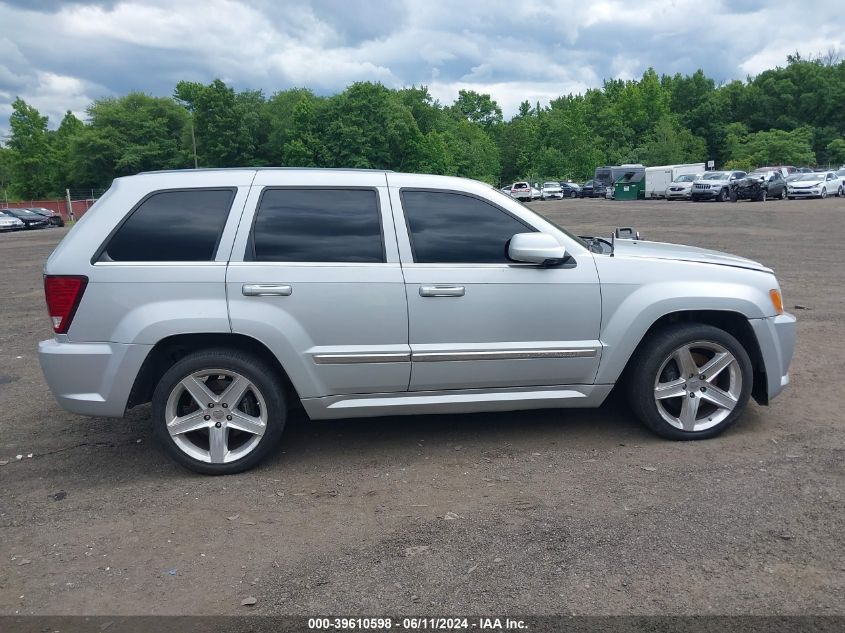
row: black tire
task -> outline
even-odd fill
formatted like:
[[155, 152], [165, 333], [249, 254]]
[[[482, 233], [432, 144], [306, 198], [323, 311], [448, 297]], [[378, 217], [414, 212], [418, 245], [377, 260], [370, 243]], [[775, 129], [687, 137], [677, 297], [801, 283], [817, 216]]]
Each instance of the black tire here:
[[731, 190], [729, 197], [729, 198], [732, 203], [736, 203], [739, 199], [737, 190]]
[[787, 198], [787, 191], [785, 186], [781, 191], [781, 195], [779, 196], [780, 200], [786, 200]]
[[763, 188], [757, 198], [758, 202], [766, 202], [767, 200], [767, 191]]
[[827, 192], [826, 187], [823, 187], [821, 192], [820, 197], [822, 199], [826, 199], [827, 197]]
[[727, 189], [723, 188], [719, 193], [717, 199], [718, 202], [725, 202], [728, 198], [728, 194]]
[[[746, 351], [736, 338], [721, 329], [701, 323], [674, 324], [654, 333], [642, 343], [629, 363], [626, 388], [629, 403], [636, 416], [649, 428], [661, 437], [676, 440], [691, 440], [711, 438], [719, 434], [733, 424], [742, 413], [749, 399], [753, 381], [752, 364]], [[654, 398], [654, 390], [658, 372], [668, 357], [681, 346], [700, 341], [717, 343], [729, 351], [736, 358], [742, 380], [742, 387], [735, 407], [725, 419], [709, 429], [698, 431], [681, 430], [670, 424], [661, 416]]]
[[577, 197], [577, 193], [573, 191], [573, 192], [570, 193], [570, 197], [574, 199], [575, 198]]
[[[287, 406], [284, 387], [275, 370], [253, 355], [226, 348], [217, 348], [192, 353], [177, 361], [162, 377], [155, 388], [152, 399], [152, 414], [154, 435], [176, 462], [193, 471], [209, 475], [223, 475], [239, 473], [252, 468], [260, 462], [276, 447], [282, 436], [287, 415]], [[256, 386], [261, 393], [267, 408], [267, 426], [257, 445], [244, 457], [228, 463], [208, 463], [192, 457], [179, 448], [168, 431], [165, 416], [166, 403], [171, 392], [181, 380], [193, 373], [205, 369], [233, 370], [245, 377]]]

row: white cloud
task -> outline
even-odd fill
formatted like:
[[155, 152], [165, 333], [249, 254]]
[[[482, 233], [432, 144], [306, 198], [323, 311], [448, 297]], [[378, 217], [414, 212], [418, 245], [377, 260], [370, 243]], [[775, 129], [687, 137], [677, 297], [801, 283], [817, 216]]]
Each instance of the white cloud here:
[[526, 0], [518, 5], [502, 0], [408, 0], [384, 3], [367, 0], [306, 0], [278, 3], [273, 0], [208, 0], [202, 3], [159, 0], [118, 0], [114, 2], [68, 2], [49, 12], [0, 2], [0, 134], [5, 128], [11, 101], [18, 94], [50, 116], [54, 126], [67, 108], [81, 113], [91, 99], [136, 90], [168, 96], [179, 79], [207, 82], [218, 76], [241, 88], [260, 88], [269, 93], [294, 86], [309, 87], [324, 95], [338, 91], [356, 80], [379, 81], [391, 87], [428, 84], [433, 95], [448, 104], [461, 88], [490, 92], [509, 117], [523, 100], [546, 102], [560, 95], [600, 86], [605, 77], [635, 78], [651, 65], [660, 73], [689, 73], [701, 67], [718, 81], [739, 78], [785, 62], [786, 55], [797, 50], [805, 54], [845, 48], [845, 33], [837, 21], [807, 20], [808, 15], [836, 15], [842, 5], [836, 0], [713, 0], [704, 7], [699, 0], [598, 0], [589, 4], [578, 0]]

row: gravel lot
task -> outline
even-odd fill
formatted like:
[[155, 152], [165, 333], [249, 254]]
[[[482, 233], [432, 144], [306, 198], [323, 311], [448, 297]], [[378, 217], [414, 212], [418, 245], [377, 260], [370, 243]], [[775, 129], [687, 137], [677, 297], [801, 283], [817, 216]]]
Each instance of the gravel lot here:
[[[845, 553], [843, 531], [843, 372], [845, 200], [721, 204], [582, 200], [534, 203], [533, 207], [576, 232], [608, 235], [612, 226], [634, 225], [645, 237], [729, 251], [775, 267], [789, 308], [799, 316], [799, 335], [790, 388], [767, 409], [753, 403], [740, 422], [717, 440], [677, 444], [656, 438], [638, 425], [615, 395], [601, 409], [372, 419], [310, 423], [300, 413], [290, 422], [278, 453], [258, 470], [229, 478], [197, 477], [170, 462], [151, 437], [148, 406], [133, 410], [126, 420], [86, 419], [60, 411], [46, 388], [36, 358], [36, 342], [50, 335], [41, 286], [41, 265], [66, 229], [0, 235], [0, 312], [0, 613], [9, 614], [470, 614], [845, 614]], [[253, 607], [240, 606], [247, 595], [258, 599]]]

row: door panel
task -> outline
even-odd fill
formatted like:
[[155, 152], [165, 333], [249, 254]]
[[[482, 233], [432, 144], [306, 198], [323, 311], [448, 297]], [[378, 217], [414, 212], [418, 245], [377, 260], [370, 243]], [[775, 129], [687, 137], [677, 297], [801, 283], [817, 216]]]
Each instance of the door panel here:
[[[408, 345], [407, 312], [404, 284], [383, 175], [372, 183], [377, 194], [386, 261], [381, 263], [345, 261], [309, 262], [249, 261], [250, 243], [246, 234], [253, 223], [254, 211], [266, 187], [320, 188], [327, 177], [325, 172], [303, 187], [301, 172], [294, 183], [286, 172], [259, 174], [267, 181], [253, 187], [227, 274], [229, 310], [233, 331], [251, 336], [265, 343], [278, 358], [289, 375], [300, 397], [309, 398], [341, 394], [407, 391], [410, 375], [410, 350]], [[345, 255], [336, 248], [320, 244], [326, 259]], [[342, 175], [330, 174], [332, 185], [343, 187]], [[354, 179], [349, 188], [361, 188], [361, 179]], [[306, 252], [298, 242], [293, 248], [298, 253]]]
[[[562, 267], [542, 268], [526, 264], [502, 263], [418, 263], [414, 261], [413, 244], [408, 235], [410, 221], [406, 221], [400, 190], [408, 176], [389, 174], [390, 192], [407, 290], [410, 344], [413, 362], [410, 387], [411, 391], [428, 390], [579, 384], [592, 384], [597, 370], [601, 348], [599, 340], [601, 302], [597, 274], [591, 254], [570, 244], [575, 252], [573, 258]], [[522, 231], [541, 230], [552, 232], [552, 228], [526, 214], [517, 202], [506, 208], [507, 199], [487, 198], [487, 190], [479, 188], [478, 197], [527, 223], [532, 222]], [[413, 180], [407, 180], [408, 190], [415, 185]]]

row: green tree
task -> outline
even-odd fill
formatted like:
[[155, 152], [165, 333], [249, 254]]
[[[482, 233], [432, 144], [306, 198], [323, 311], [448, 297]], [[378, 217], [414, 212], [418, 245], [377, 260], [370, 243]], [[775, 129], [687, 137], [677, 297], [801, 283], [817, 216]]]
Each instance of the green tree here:
[[845, 165], [845, 139], [840, 137], [832, 140], [826, 147], [829, 162], [834, 165]]
[[75, 186], [87, 188], [103, 188], [108, 186], [113, 178], [143, 171], [190, 167], [190, 153], [183, 145], [184, 134], [188, 121], [188, 113], [170, 98], [149, 96], [142, 93], [131, 93], [124, 97], [98, 100], [88, 108], [89, 124], [72, 139], [70, 151], [75, 158], [69, 174]]
[[200, 166], [217, 167], [229, 167], [254, 164], [256, 150], [262, 141], [255, 135], [260, 129], [260, 115], [249, 116], [249, 108], [253, 106], [257, 97], [263, 102], [259, 92], [239, 99], [234, 90], [219, 79], [215, 79], [208, 85], [182, 81], [177, 84], [174, 96], [191, 113], [196, 141], [198, 159]]
[[85, 127], [84, 123], [70, 111], [67, 111], [56, 131], [49, 133], [49, 140], [51, 148], [51, 170], [50, 179], [52, 193], [61, 194], [65, 189], [74, 187], [72, 172], [73, 165], [76, 159], [73, 153], [73, 145], [76, 139], [84, 133]]
[[459, 90], [458, 98], [452, 107], [455, 112], [459, 115], [474, 123], [480, 124], [486, 127], [502, 122], [502, 111], [498, 104], [493, 100], [489, 94], [483, 94], [470, 90], [462, 90]]
[[38, 110], [17, 97], [12, 104], [12, 113], [10, 117], [10, 133], [7, 144], [11, 154], [12, 189], [14, 193], [26, 198], [36, 198], [43, 197], [51, 193], [50, 188], [51, 157], [47, 134], [48, 118], [40, 114]]

